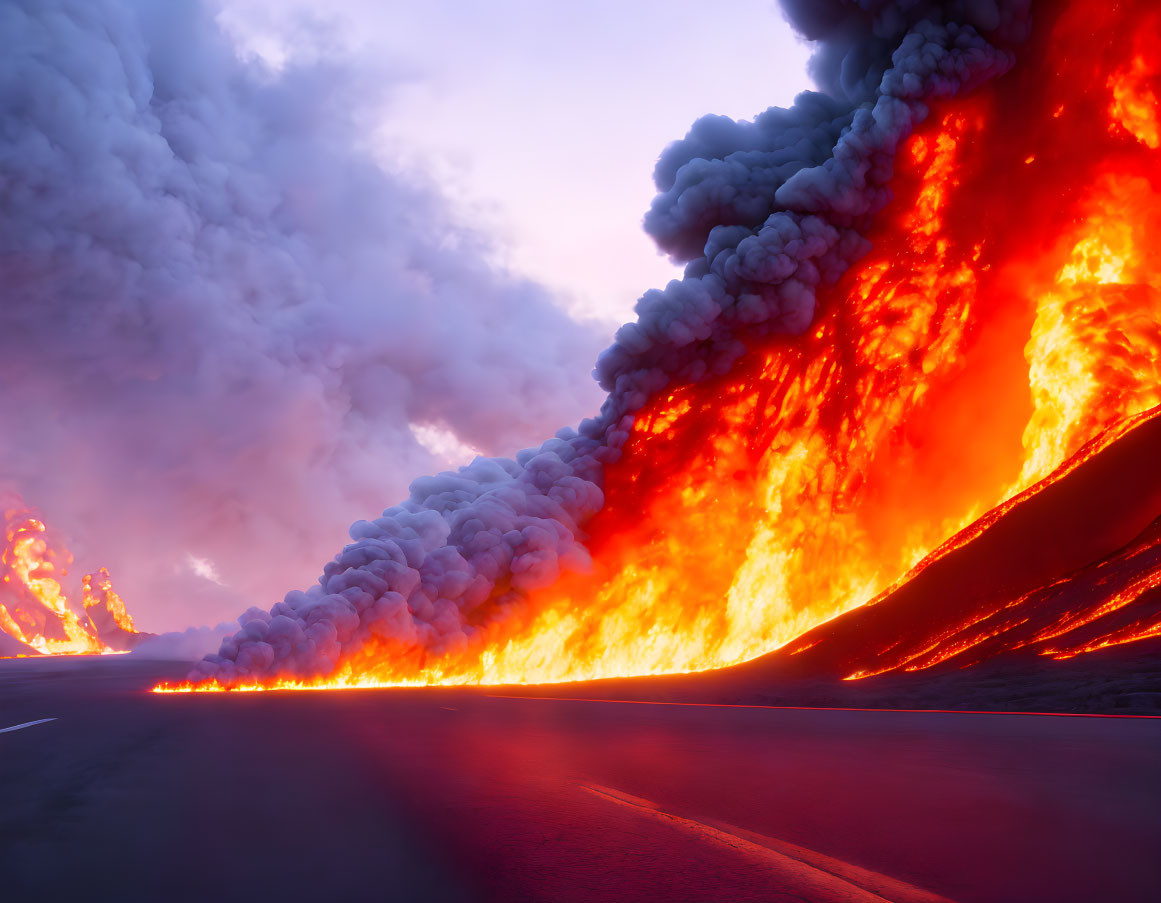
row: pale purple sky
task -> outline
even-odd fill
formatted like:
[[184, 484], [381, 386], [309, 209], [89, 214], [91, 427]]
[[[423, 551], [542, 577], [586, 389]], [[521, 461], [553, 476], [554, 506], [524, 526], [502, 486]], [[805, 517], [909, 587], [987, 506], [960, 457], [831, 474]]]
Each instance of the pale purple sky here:
[[644, 289], [662, 285], [678, 273], [641, 230], [640, 219], [653, 195], [652, 168], [659, 151], [705, 112], [748, 118], [772, 105], [787, 106], [798, 92], [811, 86], [805, 70], [808, 46], [797, 40], [771, 0], [725, 0], [710, 7], [699, 0], [591, 0], [572, 4], [547, 0], [429, 0], [425, 3], [366, 0], [222, 0], [221, 20], [242, 49], [277, 65], [290, 56], [355, 57], [391, 85], [378, 122], [369, 124], [369, 140], [388, 166], [427, 172], [460, 207], [464, 218], [494, 235], [503, 262], [547, 285], [574, 314], [607, 321], [610, 328], [632, 317], [632, 305]]
[[[23, 428], [0, 442], [0, 490], [13, 486], [64, 535], [86, 570], [105, 565], [145, 630], [217, 621], [311, 583], [356, 521], [406, 497], [411, 479], [468, 462], [472, 443], [488, 454], [508, 455], [596, 412], [604, 395], [590, 376], [592, 364], [642, 292], [678, 274], [643, 233], [640, 221], [654, 194], [650, 175], [659, 152], [706, 112], [750, 117], [806, 88], [805, 53], [769, 0], [725, 0], [712, 8], [686, 0], [488, 0], [192, 0], [185, 2], [60, 0], [7, 6], [0, 41], [0, 90], [12, 111], [0, 132], [6, 177], [27, 188], [0, 209], [5, 297], [0, 360], [29, 390], [0, 396], [3, 419]], [[365, 151], [377, 156], [388, 176], [366, 165]]]

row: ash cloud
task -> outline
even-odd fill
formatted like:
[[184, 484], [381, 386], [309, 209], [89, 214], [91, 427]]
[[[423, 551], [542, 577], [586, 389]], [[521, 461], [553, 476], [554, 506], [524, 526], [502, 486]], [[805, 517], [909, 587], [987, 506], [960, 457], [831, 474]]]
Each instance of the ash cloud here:
[[[386, 174], [371, 158], [361, 123], [389, 104], [392, 85], [381, 73], [350, 69], [326, 59], [289, 63], [277, 73], [240, 59], [215, 22], [213, 6], [191, 0], [0, 0], [0, 381], [0, 479], [18, 486], [71, 539], [79, 561], [107, 565], [128, 605], [148, 628], [225, 616], [311, 579], [354, 516], [405, 490], [407, 478], [441, 464], [416, 441], [410, 424], [437, 427], [475, 448], [502, 452], [537, 439], [568, 418], [579, 418], [601, 398], [585, 375], [602, 342], [593, 329], [569, 320], [540, 287], [495, 269], [488, 239], [422, 179]], [[222, 586], [187, 566], [195, 558], [220, 574]]]
[[190, 677], [231, 683], [268, 675], [305, 676], [327, 673], [371, 644], [377, 654], [424, 655], [428, 661], [473, 648], [482, 636], [481, 627], [519, 611], [529, 591], [550, 584], [565, 570], [587, 567], [584, 524], [602, 505], [602, 469], [621, 455], [636, 410], [667, 386], [725, 372], [744, 351], [744, 340], [770, 333], [802, 333], [813, 320], [816, 288], [835, 281], [868, 247], [861, 233], [889, 198], [894, 156], [900, 144], [928, 114], [930, 105], [1004, 73], [1014, 62], [1012, 47], [1027, 24], [1027, 2], [850, 3], [793, 1], [784, 6], [788, 19], [819, 44], [813, 70], [824, 92], [803, 94], [790, 110], [769, 110], [747, 123], [707, 116], [661, 155], [655, 176], [659, 194], [646, 217], [646, 227], [666, 252], [687, 263], [684, 278], [641, 296], [636, 321], [621, 328], [593, 373], [608, 396], [598, 415], [511, 459], [478, 459], [464, 469], [414, 481], [408, 500], [350, 528], [352, 542], [327, 564], [319, 581], [304, 592], [291, 592], [269, 612], [249, 611], [241, 630], [195, 668]]
[[228, 621], [212, 627], [208, 625], [188, 628], [183, 631], [174, 631], [148, 637], [132, 649], [130, 654], [145, 659], [193, 662], [220, 648], [222, 642], [236, 633], [239, 628], [239, 621]]
[[[151, 500], [154, 522], [123, 516], [125, 547], [222, 534], [214, 549], [181, 548], [230, 574], [269, 563], [289, 577], [337, 511], [382, 493], [390, 477], [420, 464], [407, 424], [419, 420], [448, 425], [468, 444], [491, 450], [514, 442], [585, 393], [560, 374], [588, 350], [585, 337], [534, 288], [491, 272], [479, 236], [459, 229], [432, 193], [384, 175], [349, 150], [360, 138], [345, 111], [349, 76], [321, 65], [262, 78], [234, 59], [201, 6], [185, 1], [152, 16], [128, 0], [9, 2], [0, 7], [0, 87], [7, 99], [0, 237], [10, 301], [0, 315], [0, 371], [29, 390], [3, 399], [5, 423], [26, 423], [35, 442], [4, 441], [26, 493], [92, 516], [131, 497]], [[325, 674], [367, 646], [432, 659], [474, 648], [485, 625], [518, 613], [529, 592], [589, 563], [583, 524], [602, 506], [602, 471], [620, 456], [636, 411], [665, 387], [727, 371], [752, 337], [805, 331], [813, 319], [816, 289], [835, 281], [868, 247], [861, 233], [888, 198], [895, 151], [935, 103], [1007, 71], [1027, 2], [792, 2], [785, 13], [818, 47], [813, 70], [822, 90], [746, 123], [708, 116], [661, 155], [647, 227], [664, 250], [687, 263], [684, 278], [641, 296], [636, 315], [598, 360], [594, 376], [608, 395], [598, 415], [513, 458], [479, 458], [461, 470], [415, 480], [406, 501], [350, 528], [351, 540], [308, 590], [291, 592], [269, 611], [249, 609], [232, 635], [190, 675], [230, 683], [259, 676]], [[51, 489], [62, 472], [78, 487], [75, 496]]]

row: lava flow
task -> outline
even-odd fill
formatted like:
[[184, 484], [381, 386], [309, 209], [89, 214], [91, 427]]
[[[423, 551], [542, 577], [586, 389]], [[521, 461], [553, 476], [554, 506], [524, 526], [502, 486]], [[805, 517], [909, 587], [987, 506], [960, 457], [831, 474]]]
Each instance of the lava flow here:
[[[819, 289], [815, 320], [802, 336], [754, 334], [728, 373], [670, 385], [636, 411], [622, 457], [604, 468], [604, 507], [584, 525], [593, 567], [565, 572], [550, 585], [515, 594], [473, 621], [469, 641], [434, 651], [376, 630], [350, 641], [321, 674], [282, 670], [271, 617], [252, 619], [210, 664], [239, 663], [230, 676], [166, 689], [197, 690], [548, 682], [703, 670], [733, 665], [781, 648], [802, 654], [821, 639], [807, 632], [875, 600], [885, 600], [981, 537], [1000, 520], [1034, 508], [1091, 469], [1089, 459], [1145, 433], [1130, 428], [1161, 402], [1161, 171], [1158, 102], [1161, 79], [1161, 13], [1146, 2], [1109, 4], [1086, 0], [1040, 15], [1012, 70], [964, 97], [942, 100], [896, 154], [891, 201], [866, 233], [872, 249], [832, 287]], [[1161, 584], [1158, 535], [1153, 529], [1013, 595], [1000, 590], [954, 620], [916, 616], [895, 652], [850, 657], [846, 677], [936, 666], [971, 649], [975, 658], [1023, 647], [1057, 659], [1160, 634], [1161, 618], [1140, 609]], [[1098, 601], [1081, 605], [1057, 586], [1069, 579]], [[269, 656], [237, 653], [247, 643], [270, 645]], [[941, 598], [925, 595], [914, 610], [939, 609]], [[1040, 560], [1035, 548], [1011, 552]]]
[[123, 602], [113, 589], [108, 572], [104, 568], [83, 577], [80, 611], [70, 603], [59, 578], [66, 577], [72, 558], [66, 547], [51, 540], [44, 522], [16, 501], [4, 513], [5, 544], [0, 554], [3, 573], [0, 594], [0, 658], [47, 654], [55, 655], [106, 654], [128, 651], [143, 635], [136, 628]]

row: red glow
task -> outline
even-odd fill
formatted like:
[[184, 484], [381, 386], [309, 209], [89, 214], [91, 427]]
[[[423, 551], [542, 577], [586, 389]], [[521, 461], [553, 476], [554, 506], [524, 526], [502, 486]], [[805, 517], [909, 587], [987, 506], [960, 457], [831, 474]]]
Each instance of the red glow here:
[[1030, 712], [936, 709], [913, 709], [801, 706], [783, 706], [752, 704], [700, 703], [643, 700], [532, 696], [491, 694], [487, 698], [618, 704], [714, 708], [801, 711], [867, 712], [880, 713], [913, 714], [998, 715], [1114, 719], [1161, 719], [1161, 715], [1046, 712]]
[[[871, 235], [875, 249], [821, 303], [821, 311], [808, 336], [759, 344], [725, 377], [675, 389], [640, 411], [622, 461], [607, 471], [606, 506], [589, 526], [594, 572], [568, 577], [530, 599], [521, 616], [480, 626], [479, 641], [461, 653], [432, 661], [373, 644], [320, 680], [258, 682], [242, 689], [485, 683], [537, 683], [702, 670], [739, 663], [784, 646], [797, 655], [797, 637], [916, 578], [930, 562], [965, 547], [1014, 508], [1059, 482], [1096, 452], [1121, 440], [1137, 415], [1161, 404], [1161, 179], [1156, 86], [1161, 75], [1161, 13], [1145, 3], [1106, 4], [1085, 0], [1046, 22], [1011, 75], [975, 96], [937, 112], [899, 155], [894, 202]], [[1130, 606], [1158, 586], [1158, 571], [1148, 571], [1088, 608], [1062, 611], [1050, 625], [1036, 622], [1026, 610], [1053, 588], [989, 600], [988, 606], [895, 649], [876, 650], [876, 666], [852, 670], [847, 678], [961, 662], [984, 649], [1037, 647], [1061, 658], [1157, 635], [1161, 621], [1146, 618], [1073, 643], [1064, 639]]]

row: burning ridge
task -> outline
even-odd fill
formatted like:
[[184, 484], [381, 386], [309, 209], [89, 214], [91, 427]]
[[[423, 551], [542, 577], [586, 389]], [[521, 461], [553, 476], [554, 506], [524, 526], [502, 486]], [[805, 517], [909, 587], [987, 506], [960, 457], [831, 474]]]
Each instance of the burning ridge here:
[[67, 577], [72, 558], [68, 549], [51, 535], [43, 521], [16, 496], [10, 494], [3, 500], [4, 544], [0, 552], [0, 658], [49, 654], [99, 654], [128, 651], [151, 635], [138, 631], [123, 601], [113, 588], [109, 574], [105, 568], [83, 576], [81, 583], [80, 608], [70, 601], [58, 578]]
[[1086, 445], [1055, 473], [992, 511], [937, 550], [882, 597], [810, 631], [768, 658], [751, 662], [745, 670], [755, 671], [776, 663], [786, 671], [856, 680], [890, 672], [969, 668], [990, 658], [1013, 653], [1035, 655], [1057, 660], [1161, 635], [1161, 474], [1155, 465], [1161, 452], [1161, 406], [1127, 419]]
[[[598, 415], [511, 459], [479, 458], [459, 471], [415, 480], [408, 500], [350, 528], [352, 542], [326, 567], [316, 586], [289, 594], [268, 612], [252, 608], [241, 618], [242, 630], [196, 667], [190, 679], [228, 686], [276, 680], [413, 681], [515, 679], [516, 673], [488, 674], [487, 665], [501, 639], [522, 629], [537, 629], [551, 646], [557, 640], [535, 620], [551, 610], [541, 595], [564, 577], [593, 570], [587, 529], [606, 501], [607, 470], [620, 462], [645, 407], [676, 387], [698, 386], [731, 372], [750, 346], [769, 337], [806, 335], [815, 323], [818, 290], [835, 284], [871, 246], [864, 234], [889, 200], [897, 152], [932, 108], [1009, 71], [1027, 23], [1027, 3], [879, 3], [869, 10], [840, 3], [813, 4], [788, 3], [787, 14], [806, 36], [820, 42], [814, 69], [825, 94], [804, 93], [790, 110], [771, 109], [750, 123], [707, 116], [661, 155], [655, 177], [660, 194], [646, 217], [647, 228], [673, 257], [687, 261], [684, 278], [639, 299], [636, 322], [624, 326], [597, 362], [595, 376], [609, 395]], [[568, 616], [588, 634], [603, 630], [602, 611], [580, 605]], [[452, 674], [444, 662], [476, 662]], [[532, 672], [527, 679], [559, 677]]]

